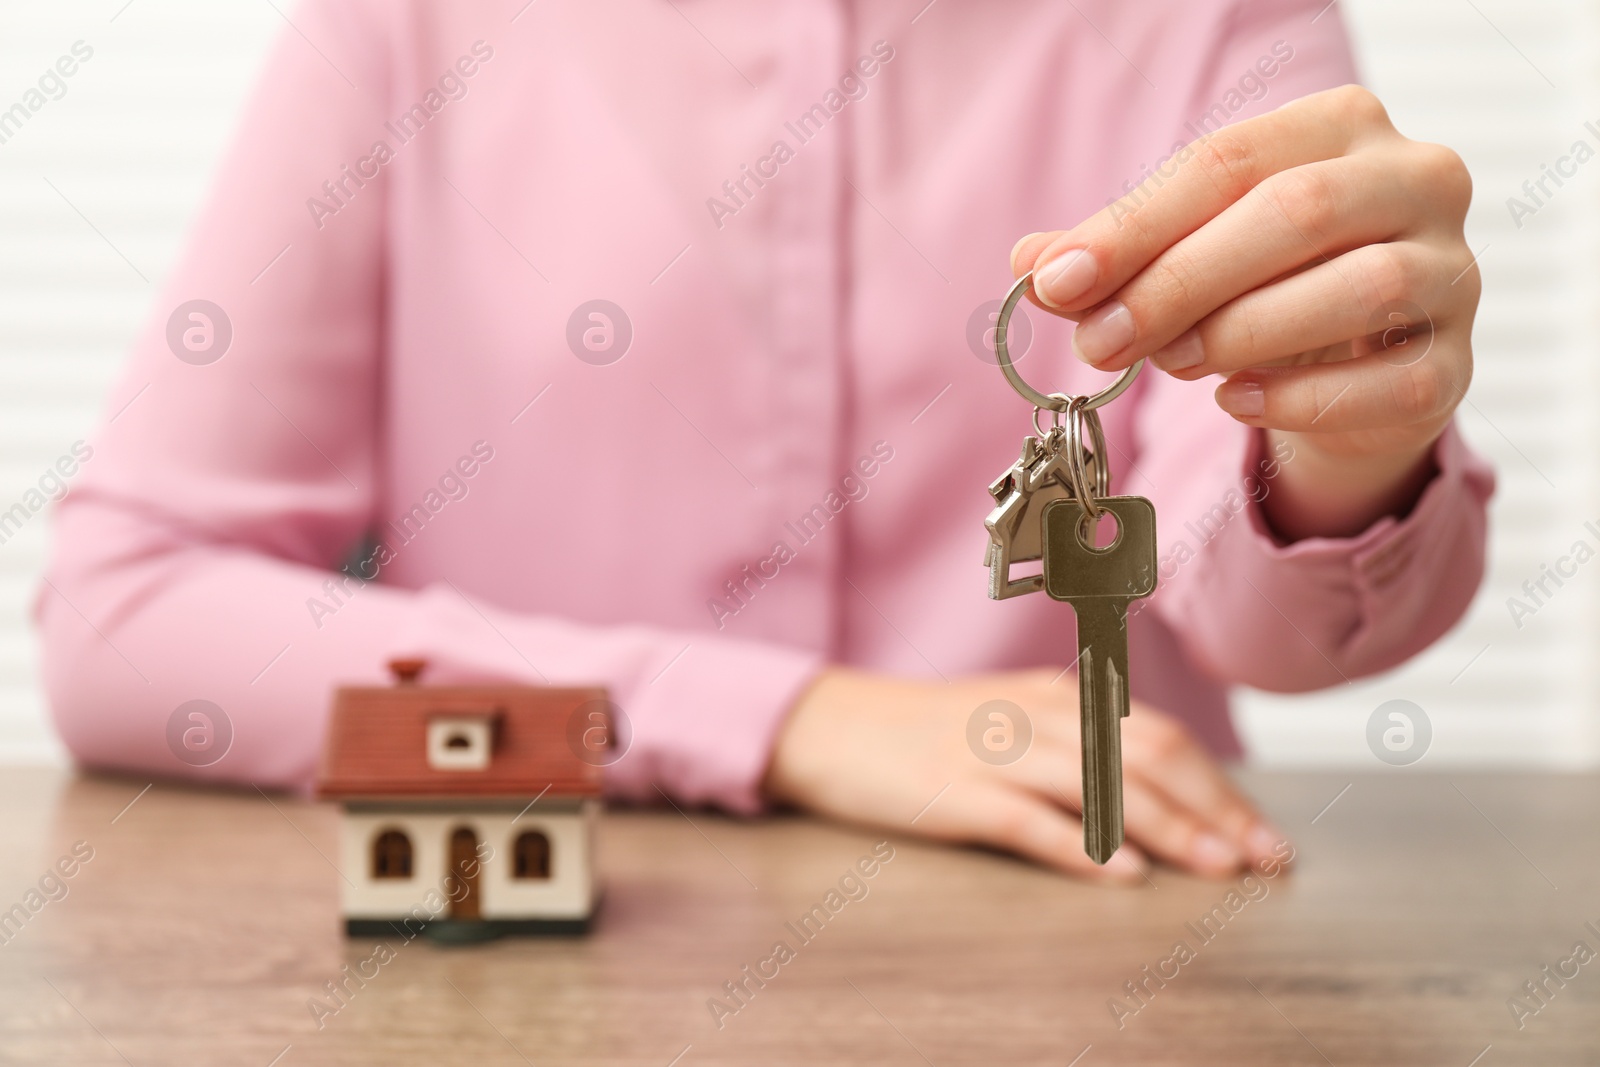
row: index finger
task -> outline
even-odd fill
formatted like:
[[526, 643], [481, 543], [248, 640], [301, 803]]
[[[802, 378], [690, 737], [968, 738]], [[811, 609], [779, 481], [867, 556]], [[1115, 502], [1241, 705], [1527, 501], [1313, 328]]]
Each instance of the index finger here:
[[1013, 254], [1014, 277], [1035, 269], [1034, 298], [1043, 308], [1063, 314], [1084, 311], [1112, 295], [1162, 252], [1195, 231], [1276, 172], [1342, 156], [1365, 131], [1388, 126], [1387, 115], [1375, 96], [1359, 86], [1347, 86], [1302, 98], [1269, 113], [1221, 129], [1181, 149], [1138, 188], [1070, 230], [1034, 234], [1020, 242]]

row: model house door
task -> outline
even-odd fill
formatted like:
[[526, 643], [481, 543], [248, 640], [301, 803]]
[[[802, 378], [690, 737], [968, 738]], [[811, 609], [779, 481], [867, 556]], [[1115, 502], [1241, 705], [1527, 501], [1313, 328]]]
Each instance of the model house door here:
[[480, 864], [477, 854], [477, 837], [472, 829], [461, 827], [453, 831], [450, 840], [450, 874], [458, 884], [450, 895], [452, 899], [450, 914], [452, 919], [479, 919], [481, 915], [478, 879]]

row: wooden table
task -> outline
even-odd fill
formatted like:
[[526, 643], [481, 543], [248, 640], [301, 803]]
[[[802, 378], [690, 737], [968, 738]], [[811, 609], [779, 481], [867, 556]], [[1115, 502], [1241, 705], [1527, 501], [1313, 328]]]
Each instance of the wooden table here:
[[[0, 908], [12, 907], [79, 841], [94, 852], [0, 949], [0, 1063], [157, 1065], [457, 1064], [754, 1065], [812, 1064], [1291, 1065], [1592, 1065], [1600, 1063], [1600, 957], [1585, 965], [1518, 1024], [1506, 1002], [1583, 942], [1600, 953], [1600, 777], [1548, 775], [1247, 775], [1243, 778], [1299, 845], [1296, 871], [1250, 884], [1203, 882], [1163, 870], [1139, 890], [1092, 889], [996, 855], [891, 838], [895, 856], [805, 944], [786, 927], [823, 898], [879, 837], [797, 818], [742, 823], [705, 813], [633, 812], [608, 815], [600, 857], [608, 891], [596, 933], [586, 939], [510, 940], [464, 947], [392, 938], [388, 962], [373, 962], [375, 939], [347, 941], [339, 931], [334, 809], [289, 798], [11, 769], [0, 775]], [[707, 1002], [762, 962], [781, 938], [794, 956], [717, 1026]], [[324, 991], [347, 964], [373, 975], [338, 1004]], [[1196, 925], [1219, 904], [1222, 915], [1208, 941]], [[1142, 980], [1152, 992], [1139, 1007], [1123, 984]], [[1160, 987], [1142, 969], [1173, 975]], [[1107, 1003], [1123, 1004], [1120, 1028]]]

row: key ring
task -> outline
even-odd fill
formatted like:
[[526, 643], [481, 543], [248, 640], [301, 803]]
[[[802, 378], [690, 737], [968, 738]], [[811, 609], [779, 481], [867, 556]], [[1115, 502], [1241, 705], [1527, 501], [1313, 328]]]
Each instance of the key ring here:
[[[1110, 495], [1109, 472], [1105, 457], [1107, 446], [1100, 420], [1096, 411], [1088, 406], [1089, 397], [1072, 397], [1068, 414], [1069, 436], [1067, 455], [1068, 470], [1074, 494], [1090, 517], [1098, 519], [1105, 510], [1099, 504], [1099, 498]], [[1092, 450], [1084, 446], [1083, 426], [1088, 427]], [[1095, 466], [1092, 486], [1087, 464], [1091, 459]]]
[[[1051, 399], [1062, 402], [1063, 407], [1058, 410], [1053, 408], [1041, 408], [1036, 406], [1033, 410], [1033, 425], [1038, 435], [1043, 438], [1053, 431], [1061, 430], [1063, 426], [1062, 414], [1070, 404], [1072, 397], [1066, 394], [1058, 393], [1052, 394]], [[1051, 430], [1047, 430], [1040, 426], [1038, 419], [1044, 410], [1050, 410], [1052, 418]]]
[[[1041, 408], [1060, 413], [1068, 410], [1074, 398], [1059, 393], [1046, 395], [1036, 390], [1025, 381], [1013, 365], [1007, 346], [1007, 331], [1012, 314], [1031, 284], [1034, 272], [1030, 271], [1016, 281], [1004, 301], [997, 317], [995, 327], [995, 352], [998, 364], [1011, 385], [1020, 395], [1037, 409]], [[1142, 359], [1129, 366], [1116, 381], [1106, 388], [1083, 399], [1085, 411], [1091, 411], [1117, 398], [1133, 383], [1143, 365]]]

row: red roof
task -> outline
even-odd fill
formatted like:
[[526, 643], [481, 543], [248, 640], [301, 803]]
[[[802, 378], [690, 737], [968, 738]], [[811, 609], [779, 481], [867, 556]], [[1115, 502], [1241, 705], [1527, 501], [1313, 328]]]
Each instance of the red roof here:
[[[579, 709], [593, 702], [599, 711], [609, 708], [604, 689], [513, 686], [432, 687], [405, 683], [389, 687], [350, 687], [337, 689], [318, 775], [318, 794], [336, 799], [395, 797], [476, 797], [533, 798], [545, 790], [548, 797], [595, 797], [601, 792], [602, 767], [580, 758], [569, 738], [569, 724], [589, 717]], [[495, 722], [487, 768], [441, 770], [429, 765], [426, 730], [431, 719], [451, 716], [488, 716]]]

